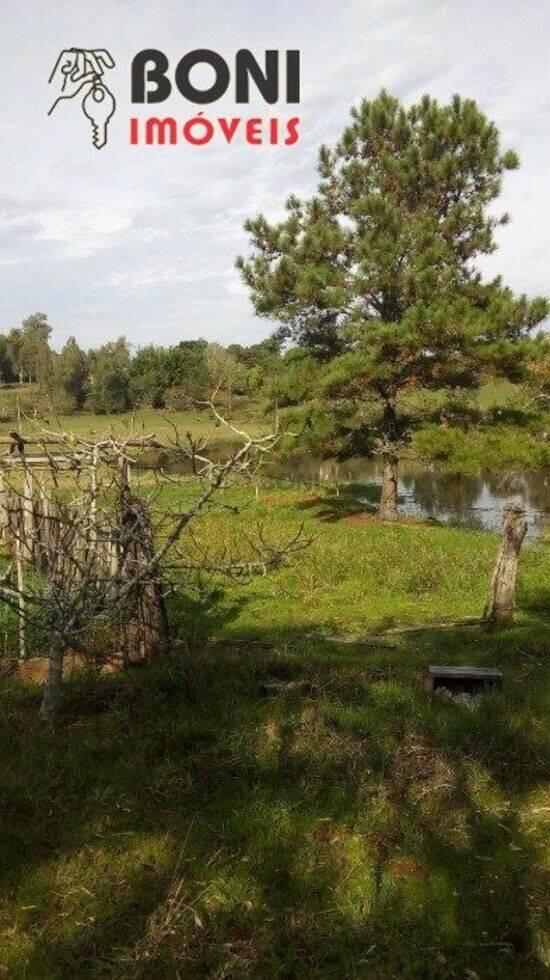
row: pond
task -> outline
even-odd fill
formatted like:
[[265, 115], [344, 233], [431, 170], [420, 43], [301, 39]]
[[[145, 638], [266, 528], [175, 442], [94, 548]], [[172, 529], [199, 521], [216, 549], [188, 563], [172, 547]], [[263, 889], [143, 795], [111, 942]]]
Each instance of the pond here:
[[[444, 523], [493, 530], [500, 527], [503, 509], [508, 502], [520, 503], [525, 507], [529, 526], [529, 536], [534, 537], [550, 522], [550, 470], [519, 474], [486, 474], [479, 476], [462, 476], [408, 460], [400, 464], [399, 477], [400, 506], [405, 514], [426, 519], [435, 519]], [[366, 507], [376, 507], [382, 475], [382, 463], [380, 459], [355, 459], [343, 462], [309, 456], [291, 457], [269, 465], [269, 474], [278, 479], [314, 485], [335, 484], [349, 501], [351, 511]]]

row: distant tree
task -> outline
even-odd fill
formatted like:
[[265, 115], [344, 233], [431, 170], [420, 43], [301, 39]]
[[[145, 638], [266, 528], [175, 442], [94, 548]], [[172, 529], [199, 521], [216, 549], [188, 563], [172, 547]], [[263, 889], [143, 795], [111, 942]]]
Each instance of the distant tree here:
[[48, 344], [42, 342], [37, 344], [33, 354], [32, 363], [32, 373], [29, 373], [29, 380], [33, 380], [39, 384], [43, 384], [51, 378], [53, 372], [54, 354]]
[[456, 96], [445, 106], [427, 96], [407, 109], [385, 92], [353, 109], [351, 122], [333, 150], [322, 146], [319, 159], [320, 182], [316, 196], [303, 201], [292, 195], [287, 202], [287, 217], [272, 225], [262, 215], [246, 223], [253, 253], [237, 261], [258, 313], [280, 321], [279, 337], [289, 338], [329, 366], [316, 396], [335, 405], [334, 418], [352, 421], [350, 451], [371, 447], [374, 434], [385, 463], [379, 516], [394, 520], [397, 515], [397, 469], [401, 450], [420, 421], [403, 407], [403, 396], [416, 389], [471, 389], [480, 385], [488, 368], [505, 377], [520, 377], [525, 355], [524, 337], [547, 313], [547, 300], [518, 298], [498, 280], [484, 283], [474, 261], [495, 249], [494, 231], [508, 219], [489, 208], [500, 192], [503, 172], [518, 166], [517, 154], [501, 149], [498, 131], [473, 102]]
[[239, 344], [232, 344], [227, 347], [227, 352], [238, 361], [249, 368], [260, 366], [273, 359], [279, 357], [283, 342], [283, 338], [276, 334], [270, 336], [259, 343], [248, 346], [243, 346]]
[[88, 376], [88, 359], [74, 337], [70, 337], [58, 355], [54, 358], [51, 380], [47, 385], [53, 405], [66, 413], [81, 409], [86, 399]]
[[14, 367], [10, 352], [10, 346], [8, 337], [0, 333], [0, 382], [7, 384], [12, 383], [17, 380], [17, 374]]
[[167, 367], [168, 354], [165, 348], [150, 345], [139, 350], [132, 359], [130, 370], [130, 390], [132, 401], [136, 404], [145, 404], [155, 408], [163, 407], [165, 403], [165, 392], [169, 382]]
[[48, 322], [48, 318], [47, 314], [41, 312], [37, 312], [25, 318], [22, 322], [22, 329], [23, 335], [28, 334], [34, 335], [45, 342], [48, 342], [52, 332], [52, 327]]
[[250, 386], [250, 373], [245, 364], [241, 362], [226, 349], [218, 344], [209, 344], [206, 353], [206, 364], [213, 389], [218, 388], [227, 392], [242, 395], [248, 393]]
[[267, 385], [269, 398], [272, 392], [272, 383], [286, 370], [282, 356], [283, 338], [276, 333], [260, 342], [246, 347], [239, 344], [231, 344], [226, 349], [227, 353], [234, 358], [248, 370], [248, 392], [260, 390]]
[[94, 352], [91, 357], [90, 374], [90, 390], [86, 404], [94, 411], [101, 414], [116, 413], [127, 410], [131, 406], [130, 387], [130, 353], [127, 341], [123, 336], [116, 341], [107, 343]]
[[22, 339], [22, 331], [18, 328], [12, 328], [8, 334], [6, 339], [8, 356], [12, 365], [12, 368], [20, 383], [24, 382], [24, 373], [21, 359]]
[[51, 366], [51, 350], [49, 346], [49, 340], [52, 330], [45, 313], [37, 312], [24, 319], [18, 339], [17, 354], [20, 377], [26, 377], [28, 381], [39, 381], [47, 377]]
[[210, 396], [211, 381], [206, 360], [207, 341], [200, 339], [198, 340], [182, 341], [177, 345], [168, 349], [166, 353], [166, 376], [168, 389], [178, 389], [181, 398], [194, 399], [204, 399]]

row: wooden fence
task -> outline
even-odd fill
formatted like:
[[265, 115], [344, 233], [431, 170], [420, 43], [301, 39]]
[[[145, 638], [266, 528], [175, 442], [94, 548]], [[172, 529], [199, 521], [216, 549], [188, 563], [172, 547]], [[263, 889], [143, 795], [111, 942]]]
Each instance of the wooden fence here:
[[[167, 625], [160, 576], [145, 576], [139, 581], [139, 569], [145, 567], [154, 553], [154, 531], [146, 503], [130, 492], [130, 462], [114, 441], [110, 441], [116, 465], [122, 469], [122, 478], [118, 480], [119, 498], [108, 519], [99, 520], [97, 510], [97, 480], [99, 453], [87, 443], [80, 454], [77, 445], [64, 454], [62, 440], [54, 437], [35, 441], [11, 432], [9, 440], [1, 439], [0, 444], [9, 442], [10, 450], [0, 458], [0, 540], [16, 568], [18, 607], [18, 651], [20, 661], [28, 657], [27, 634], [26, 582], [30, 571], [67, 583], [67, 589], [77, 588], [84, 571], [98, 582], [111, 578], [121, 583], [136, 580], [121, 609], [117, 657], [124, 663], [139, 662], [158, 654], [167, 642]], [[83, 514], [77, 502], [68, 503], [58, 502], [51, 490], [63, 468], [69, 469], [80, 456], [90, 474], [92, 490], [87, 499], [87, 513]], [[18, 488], [5, 478], [8, 471], [17, 471]], [[147, 446], [156, 445], [152, 439], [132, 440], [132, 445]], [[27, 448], [38, 441], [43, 452], [27, 453]], [[130, 537], [123, 535], [130, 521], [134, 530]], [[55, 454], [50, 453], [49, 445], [55, 445]], [[125, 452], [128, 440], [123, 443]]]

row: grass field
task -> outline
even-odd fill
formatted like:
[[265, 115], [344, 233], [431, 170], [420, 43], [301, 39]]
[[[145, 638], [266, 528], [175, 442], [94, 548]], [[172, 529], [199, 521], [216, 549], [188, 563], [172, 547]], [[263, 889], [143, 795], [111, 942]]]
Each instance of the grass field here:
[[[356, 499], [341, 492], [294, 487], [286, 490], [264, 487], [257, 501], [250, 501], [249, 490], [234, 491], [228, 500], [242, 503], [241, 514], [229, 515], [226, 510], [213, 510], [195, 525], [198, 540], [237, 556], [242, 553], [242, 533], [256, 539], [260, 528], [268, 539], [280, 545], [291, 539], [302, 524], [304, 539], [311, 543], [281, 571], [252, 581], [245, 589], [228, 587], [222, 599], [208, 611], [207, 632], [232, 636], [262, 637], [266, 631], [283, 639], [309, 632], [353, 634], [405, 624], [440, 621], [481, 615], [498, 544], [497, 535], [424, 523], [403, 523], [393, 526], [381, 525], [368, 516], [347, 515], [347, 501], [352, 509]], [[523, 556], [523, 577], [532, 593], [543, 595], [550, 572], [550, 549], [543, 545], [526, 547]], [[192, 483], [184, 481], [180, 486], [166, 489], [166, 506], [193, 500]]]
[[[545, 470], [550, 464], [550, 443], [541, 436], [549, 422], [542, 416], [528, 425], [506, 415], [506, 404], [517, 389], [507, 381], [494, 381], [484, 385], [477, 394], [481, 410], [500, 409], [504, 412], [488, 425], [475, 425], [465, 430], [457, 426], [424, 425], [414, 434], [411, 445], [406, 452], [414, 458], [427, 463], [434, 463], [452, 473], [464, 475], [476, 475], [486, 469], [492, 472], [525, 472]], [[136, 411], [116, 414], [96, 415], [86, 412], [63, 416], [42, 412], [36, 388], [16, 385], [0, 389], [0, 435], [6, 435], [18, 422], [17, 403], [24, 408], [19, 425], [25, 434], [44, 429], [71, 432], [80, 437], [94, 439], [106, 433], [121, 437], [133, 433], [143, 435], [154, 434], [158, 439], [167, 443], [174, 440], [177, 431], [183, 441], [189, 430], [196, 439], [209, 438], [211, 447], [222, 447], [232, 444], [236, 438], [228, 427], [213, 425], [212, 416], [209, 410], [170, 411], [141, 408]], [[220, 410], [228, 421], [253, 435], [264, 434], [274, 429], [275, 413], [266, 413], [266, 402], [259, 394], [253, 397], [233, 397], [229, 403], [220, 402]], [[299, 453], [303, 449], [299, 441], [289, 439], [285, 448]], [[40, 418], [33, 422], [34, 410], [34, 405]]]
[[[195, 410], [176, 412], [151, 409], [140, 409], [134, 412], [100, 415], [84, 412], [67, 416], [50, 414], [35, 422], [32, 417], [22, 417], [21, 428], [25, 434], [46, 428], [56, 431], [72, 432], [84, 438], [95, 438], [106, 433], [112, 433], [122, 437], [132, 432], [144, 435], [155, 434], [159, 440], [174, 438], [174, 427], [184, 438], [186, 431], [191, 430], [196, 437], [210, 435], [217, 443], [231, 439], [230, 433], [222, 427], [214, 427], [211, 412]], [[235, 419], [240, 424], [248, 426], [253, 434], [269, 429], [272, 419], [263, 420], [262, 407], [257, 400], [241, 398], [236, 400], [233, 409], [223, 409], [230, 419]], [[0, 391], [0, 409], [12, 412], [16, 389]], [[0, 434], [6, 434], [14, 425], [14, 420], [0, 421]]]
[[[491, 634], [474, 626], [379, 637], [371, 633], [390, 625], [473, 616], [481, 611], [498, 542], [495, 535], [419, 524], [388, 526], [338, 519], [334, 501], [297, 487], [292, 493], [265, 486], [242, 513], [214, 512], [202, 519], [200, 539], [235, 549], [244, 529], [253, 537], [256, 523], [281, 542], [303, 522], [312, 543], [291, 565], [239, 589], [231, 584], [208, 604], [172, 603], [174, 639], [168, 663], [94, 681], [84, 676], [71, 682], [58, 728], [46, 738], [37, 717], [39, 690], [10, 683], [0, 689], [2, 823], [0, 830], [0, 974], [10, 978], [142, 977], [358, 978], [544, 978], [550, 968], [545, 916], [548, 908], [549, 750], [550, 549], [530, 543], [522, 554], [516, 622], [510, 630]], [[473, 710], [424, 695], [419, 681], [427, 663], [503, 665], [505, 688]], [[329, 643], [327, 635], [367, 633], [371, 639]], [[192, 487], [184, 482], [168, 491], [182, 500]], [[244, 489], [230, 501], [244, 503]]]

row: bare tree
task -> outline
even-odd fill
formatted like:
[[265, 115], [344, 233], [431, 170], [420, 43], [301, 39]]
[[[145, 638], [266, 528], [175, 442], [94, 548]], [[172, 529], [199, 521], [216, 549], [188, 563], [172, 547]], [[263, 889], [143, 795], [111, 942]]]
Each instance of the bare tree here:
[[[124, 439], [109, 436], [93, 442], [42, 429], [31, 439], [18, 435], [3, 458], [2, 502], [3, 534], [9, 561], [0, 581], [0, 600], [14, 610], [39, 651], [50, 662], [41, 711], [46, 718], [54, 714], [61, 698], [64, 660], [69, 651], [89, 656], [97, 650], [98, 634], [103, 624], [117, 640], [123, 664], [159, 652], [168, 640], [168, 625], [164, 604], [166, 593], [194, 587], [214, 576], [227, 575], [241, 581], [277, 565], [306, 544], [301, 531], [284, 544], [269, 543], [260, 527], [255, 539], [248, 535], [244, 544], [249, 557], [235, 558], [222, 549], [205, 548], [193, 530], [194, 522], [205, 509], [214, 506], [228, 507], [222, 491], [253, 474], [282, 436], [278, 429], [257, 438], [232, 426], [209, 401], [216, 425], [230, 429], [236, 445], [225, 459], [216, 461], [208, 451], [208, 438], [198, 443], [188, 433], [182, 441], [176, 428], [167, 444], [161, 444], [152, 436], [138, 436], [134, 431]], [[185, 463], [192, 475], [190, 501], [184, 507], [167, 504], [167, 487], [178, 480], [165, 468], [154, 468], [147, 485], [134, 494], [130, 484], [130, 472], [144, 448], [167, 451], [171, 463]]]

